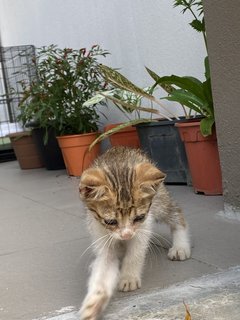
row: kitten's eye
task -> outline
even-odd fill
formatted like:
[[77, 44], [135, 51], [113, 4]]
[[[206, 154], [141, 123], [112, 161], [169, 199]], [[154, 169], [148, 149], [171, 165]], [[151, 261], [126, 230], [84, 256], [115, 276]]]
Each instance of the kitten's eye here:
[[134, 222], [140, 222], [144, 220], [145, 218], [145, 214], [141, 214], [141, 215], [135, 217]]
[[118, 223], [116, 219], [105, 220], [104, 218], [104, 220], [105, 224], [111, 226], [116, 226]]

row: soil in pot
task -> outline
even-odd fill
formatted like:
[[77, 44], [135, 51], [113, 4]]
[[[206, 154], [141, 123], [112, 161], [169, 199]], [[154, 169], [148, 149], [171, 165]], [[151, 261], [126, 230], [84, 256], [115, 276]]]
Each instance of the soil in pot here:
[[34, 141], [30, 132], [20, 132], [18, 133], [14, 133], [9, 135], [8, 137], [10, 138], [13, 149], [21, 169], [29, 169], [40, 168], [44, 166], [44, 163], [43, 163], [37, 147]]
[[181, 137], [182, 141], [184, 141], [190, 170], [192, 178], [192, 182], [195, 193], [203, 193], [206, 195], [221, 195], [223, 191], [222, 188], [222, 179], [219, 155], [218, 150], [216, 133], [215, 128], [212, 135], [207, 137], [203, 137], [200, 130], [200, 121], [190, 122], [180, 123], [176, 124], [179, 130]]
[[85, 169], [87, 169], [99, 154], [100, 152], [100, 144], [96, 144], [89, 152], [89, 147], [91, 144], [97, 137], [100, 133], [87, 133], [89, 134], [69, 135], [57, 137], [58, 142], [62, 152], [66, 168], [69, 175], [74, 176], [80, 176]]

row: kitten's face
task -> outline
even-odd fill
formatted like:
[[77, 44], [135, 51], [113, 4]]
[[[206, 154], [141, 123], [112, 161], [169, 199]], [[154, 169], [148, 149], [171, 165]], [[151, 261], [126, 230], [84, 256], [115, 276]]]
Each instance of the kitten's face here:
[[144, 228], [144, 223], [146, 221], [151, 203], [151, 199], [146, 200], [142, 202], [138, 201], [134, 203], [124, 204], [124, 206], [119, 206], [113, 192], [113, 196], [111, 199], [102, 201], [96, 201], [93, 203], [89, 203], [88, 206], [89, 209], [97, 220], [106, 228], [108, 232], [113, 234], [114, 238], [122, 240], [128, 240], [132, 238], [136, 233], [139, 228]]
[[148, 163], [143, 163], [134, 168], [130, 175], [131, 179], [121, 179], [121, 183], [117, 185], [113, 183], [114, 178], [108, 179], [108, 174], [99, 168], [88, 169], [83, 173], [80, 184], [80, 193], [88, 208], [98, 222], [105, 227], [108, 232], [112, 234], [114, 238], [122, 240], [129, 240], [135, 236], [137, 230], [144, 229], [144, 226], [147, 222], [148, 214], [151, 203], [154, 196], [160, 183], [163, 179], [165, 175], [155, 167]]

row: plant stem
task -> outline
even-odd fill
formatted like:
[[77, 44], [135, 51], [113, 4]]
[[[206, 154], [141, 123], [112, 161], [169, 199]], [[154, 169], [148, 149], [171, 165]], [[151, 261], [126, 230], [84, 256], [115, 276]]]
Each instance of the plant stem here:
[[[185, 0], [184, 0], [185, 6], [191, 13], [196, 20], [199, 21], [200, 21], [192, 9], [190, 4]], [[204, 39], [205, 47], [208, 54], [208, 49], [206, 35], [205, 31], [201, 31], [202, 34]]]
[[188, 116], [185, 106], [181, 104], [182, 108], [184, 112], [184, 114], [187, 120]]
[[166, 111], [173, 117], [179, 120], [179, 117], [177, 116], [173, 113], [167, 109], [166, 108], [161, 102], [161, 101], [156, 98], [153, 96], [152, 97], [152, 98], [149, 97], [150, 100], [156, 103], [160, 106]]

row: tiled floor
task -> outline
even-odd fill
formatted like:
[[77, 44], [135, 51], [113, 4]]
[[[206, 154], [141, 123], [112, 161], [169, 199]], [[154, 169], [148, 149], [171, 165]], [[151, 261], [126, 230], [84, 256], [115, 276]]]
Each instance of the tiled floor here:
[[[84, 218], [85, 214], [78, 195], [78, 180], [74, 178], [69, 178], [64, 171], [48, 171], [44, 169], [27, 170], [23, 171], [19, 169], [17, 162], [0, 163], [0, 320], [29, 320], [52, 316], [69, 311], [77, 310], [86, 292], [86, 283], [88, 275], [88, 267], [92, 258], [89, 251], [81, 256], [90, 243], [90, 239], [86, 227]], [[170, 285], [206, 274], [215, 273], [240, 264], [240, 223], [223, 219], [217, 214], [223, 209], [222, 197], [208, 197], [201, 195], [195, 195], [190, 187], [184, 186], [168, 186], [169, 190], [183, 209], [190, 225], [193, 245], [192, 258], [184, 262], [172, 262], [167, 260], [165, 250], [161, 248], [156, 248], [154, 256], [149, 254], [144, 274], [142, 289], [129, 295], [133, 296], [142, 293], [146, 294], [157, 288], [165, 288]], [[117, 293], [112, 302], [123, 299], [126, 294]]]

